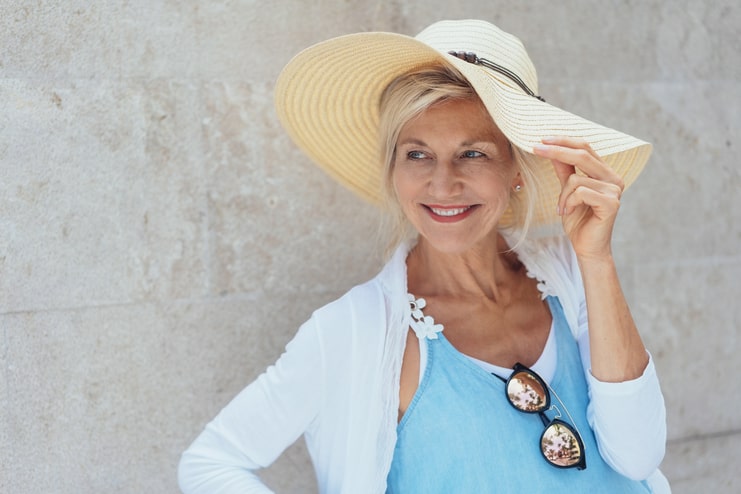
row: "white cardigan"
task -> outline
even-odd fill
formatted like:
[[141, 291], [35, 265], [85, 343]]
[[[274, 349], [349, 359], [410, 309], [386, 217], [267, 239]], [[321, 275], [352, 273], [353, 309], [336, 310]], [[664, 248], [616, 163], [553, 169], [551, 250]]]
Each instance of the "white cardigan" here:
[[[411, 245], [402, 245], [376, 278], [353, 288], [341, 298], [317, 310], [300, 329], [279, 360], [228, 404], [183, 454], [179, 468], [179, 484], [185, 494], [214, 493], [270, 493], [253, 471], [269, 465], [290, 445], [304, 433], [317, 476], [320, 494], [383, 494], [395, 447], [401, 362], [411, 317], [406, 284], [406, 257]], [[616, 470], [634, 479], [648, 478], [655, 492], [669, 492], [668, 485], [657, 469], [663, 457], [666, 438], [664, 402], [652, 361], [641, 378], [625, 383], [600, 383], [587, 372], [591, 400], [588, 415], [602, 455]], [[544, 295], [557, 295], [560, 300], [567, 320], [577, 341], [587, 330], [583, 289], [579, 270], [568, 240], [562, 237], [526, 241], [516, 251], [529, 273], [540, 281], [539, 288]]]

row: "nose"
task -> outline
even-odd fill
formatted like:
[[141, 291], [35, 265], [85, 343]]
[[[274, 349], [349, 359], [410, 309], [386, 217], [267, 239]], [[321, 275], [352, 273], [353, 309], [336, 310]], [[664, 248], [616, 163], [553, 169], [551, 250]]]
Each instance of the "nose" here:
[[448, 160], [440, 160], [435, 165], [430, 176], [428, 185], [430, 195], [434, 197], [442, 198], [455, 196], [460, 190], [462, 183], [458, 169], [452, 161]]

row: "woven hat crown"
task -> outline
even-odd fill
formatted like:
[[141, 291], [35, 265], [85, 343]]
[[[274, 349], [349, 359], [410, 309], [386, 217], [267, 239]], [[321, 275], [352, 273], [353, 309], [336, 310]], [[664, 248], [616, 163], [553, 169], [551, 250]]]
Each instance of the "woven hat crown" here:
[[[538, 83], [536, 70], [522, 42], [516, 37], [485, 21], [475, 20], [469, 20], [464, 23], [460, 21], [440, 21], [429, 26], [419, 33], [415, 38], [442, 53], [448, 53], [452, 51], [470, 52], [506, 68], [513, 72], [522, 79], [525, 84], [537, 94], [538, 90]], [[513, 81], [501, 76], [501, 81], [505, 84], [514, 86]]]

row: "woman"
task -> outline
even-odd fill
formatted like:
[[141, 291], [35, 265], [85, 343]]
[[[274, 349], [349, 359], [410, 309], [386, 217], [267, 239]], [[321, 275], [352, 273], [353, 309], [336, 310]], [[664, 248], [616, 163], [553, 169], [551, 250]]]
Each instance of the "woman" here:
[[[538, 95], [536, 73], [520, 41], [486, 22], [469, 20], [434, 23], [415, 38], [389, 33], [364, 33], [336, 38], [309, 48], [289, 62], [275, 88], [279, 116], [294, 141], [321, 167], [364, 199], [385, 203], [396, 218], [395, 252], [380, 274], [317, 312], [302, 326], [279, 360], [221, 411], [182, 457], [179, 474], [183, 492], [270, 492], [253, 472], [269, 464], [303, 433], [315, 467], [320, 493], [441, 492], [670, 492], [658, 468], [664, 453], [666, 431], [663, 399], [651, 357], [645, 349], [622, 294], [611, 250], [611, 235], [622, 191], [638, 176], [651, 150], [647, 143], [580, 118], [545, 103]], [[562, 225], [557, 235], [544, 235], [553, 224]]]

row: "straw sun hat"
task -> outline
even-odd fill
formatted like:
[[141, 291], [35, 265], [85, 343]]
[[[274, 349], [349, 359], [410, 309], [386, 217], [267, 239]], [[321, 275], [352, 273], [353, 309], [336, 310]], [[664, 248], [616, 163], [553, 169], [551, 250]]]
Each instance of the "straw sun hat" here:
[[[366, 200], [378, 205], [382, 198], [382, 165], [378, 145], [379, 101], [384, 88], [398, 76], [424, 66], [446, 64], [453, 66], [468, 80], [501, 130], [513, 145], [528, 153], [545, 137], [559, 135], [583, 138], [622, 178], [628, 187], [641, 172], [651, 152], [650, 144], [625, 134], [589, 121], [546, 103], [539, 97], [536, 71], [520, 40], [484, 20], [437, 21], [413, 38], [395, 33], [370, 32], [347, 35], [321, 42], [302, 51], [287, 64], [276, 82], [275, 100], [278, 116], [291, 138], [310, 158], [336, 180]], [[549, 161], [538, 158], [537, 172], [541, 187], [534, 214], [533, 225], [546, 225], [560, 221], [555, 211], [560, 185]]]

